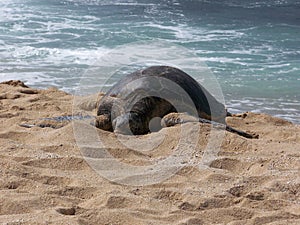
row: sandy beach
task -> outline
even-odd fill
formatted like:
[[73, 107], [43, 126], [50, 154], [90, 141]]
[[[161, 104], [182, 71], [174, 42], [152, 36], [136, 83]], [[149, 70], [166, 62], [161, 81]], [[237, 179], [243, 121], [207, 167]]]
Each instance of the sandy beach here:
[[[144, 148], [139, 143], [145, 139], [155, 139], [162, 136], [166, 137], [161, 146], [157, 147], [155, 151], [140, 151], [132, 149], [114, 141], [114, 134], [101, 130], [95, 131], [105, 142], [110, 154], [121, 162], [138, 167], [150, 164], [171, 154], [181, 128], [188, 132], [190, 127], [200, 127], [201, 132], [197, 133], [197, 143], [193, 157], [194, 164], [182, 163], [182, 167], [172, 175], [160, 182], [147, 185], [125, 185], [121, 183], [143, 181], [143, 177], [120, 177], [115, 174], [113, 181], [101, 176], [89, 161], [84, 158], [85, 154], [79, 147], [74, 122], [63, 122], [60, 126], [43, 128], [36, 126], [30, 128], [20, 126], [20, 124], [31, 124], [41, 118], [70, 115], [74, 112], [74, 96], [54, 88], [39, 90], [28, 87], [23, 82], [11, 81], [0, 84], [0, 155], [0, 224], [104, 224], [119, 225], [160, 224], [191, 225], [211, 224], [250, 225], [268, 224], [277, 225], [287, 224], [292, 225], [300, 224], [300, 126], [284, 120], [263, 114], [246, 113], [227, 118], [227, 123], [236, 128], [259, 135], [259, 139], [246, 139], [230, 132], [216, 131], [216, 135], [222, 135], [220, 147], [215, 158], [203, 169], [198, 166], [201, 161], [210, 131], [209, 125], [194, 123], [162, 129], [158, 132], [135, 138], [135, 147]], [[75, 103], [93, 115], [96, 109], [96, 101], [101, 95], [92, 98], [78, 97]], [[92, 126], [86, 123], [81, 126]], [[94, 154], [98, 149], [94, 147]]]

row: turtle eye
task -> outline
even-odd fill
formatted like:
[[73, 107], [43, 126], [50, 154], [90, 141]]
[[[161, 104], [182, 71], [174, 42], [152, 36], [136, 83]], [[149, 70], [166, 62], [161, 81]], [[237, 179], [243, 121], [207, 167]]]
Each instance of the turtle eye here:
[[178, 124], [182, 123], [182, 119], [179, 117], [177, 118], [176, 118], [175, 122], [176, 120], [176, 124]]

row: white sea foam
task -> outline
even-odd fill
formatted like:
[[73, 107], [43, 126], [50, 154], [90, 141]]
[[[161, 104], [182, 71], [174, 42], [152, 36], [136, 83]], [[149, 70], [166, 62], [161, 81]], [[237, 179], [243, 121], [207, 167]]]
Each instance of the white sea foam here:
[[44, 48], [39, 48], [28, 46], [23, 46], [19, 47], [15, 46], [6, 46], [7, 51], [0, 52], [1, 58], [8, 58], [12, 59], [14, 58], [19, 60], [13, 62], [21, 63], [23, 59], [24, 66], [29, 63], [32, 65], [50, 65], [48, 64], [60, 65], [70, 63], [90, 65], [95, 64], [96, 60], [105, 54], [109, 51], [109, 49], [100, 47], [93, 49], [80, 48], [72, 49], [48, 48], [42, 47]]
[[168, 31], [173, 34], [176, 38], [182, 41], [189, 42], [195, 42], [221, 40], [225, 40], [229, 38], [238, 38], [244, 35], [244, 34], [245, 33], [234, 30], [210, 30], [203, 28], [195, 28], [191, 27], [186, 24], [176, 24], [176, 26], [166, 25], [164, 25], [157, 23], [150, 22], [143, 25], [147, 27], [157, 28], [161, 30]]
[[[298, 32], [299, 28], [298, 22], [290, 21], [293, 16], [293, 11], [285, 17], [275, 18], [261, 15], [261, 11], [250, 21], [245, 21], [248, 15], [239, 22], [239, 13], [234, 20], [229, 20], [232, 16], [228, 7], [239, 8], [240, 13], [254, 11], [243, 8], [265, 8], [284, 5], [288, 7], [277, 7], [276, 10], [286, 10], [294, 4], [296, 9], [300, 4], [290, 0], [280, 1], [266, 0], [259, 2], [254, 0], [243, 2], [235, 0], [225, 1], [213, 1], [203, 0], [199, 1], [203, 7], [188, 9], [187, 4], [191, 3], [196, 6], [196, 1], [187, 1], [183, 3], [177, 0], [158, 1], [116, 0], [80, 0], [42, 1], [2, 0], [0, 4], [0, 80], [15, 79], [21, 79], [36, 87], [43, 87], [54, 85], [65, 90], [72, 92], [84, 70], [93, 66], [101, 56], [118, 45], [135, 41], [152, 39], [165, 40], [188, 47], [199, 56], [199, 61], [207, 62], [212, 71], [221, 79], [226, 94], [231, 93], [229, 105], [233, 110], [265, 112], [276, 114], [288, 119], [289, 114], [292, 121], [299, 117], [299, 102], [287, 101], [299, 98], [299, 90], [289, 90], [300, 85], [298, 75], [300, 71], [299, 62], [300, 51], [298, 46], [299, 38]], [[285, 91], [290, 94], [284, 99], [271, 99], [277, 94], [277, 90]], [[200, 71], [197, 81], [204, 81]], [[187, 65], [184, 69], [193, 69], [193, 65]], [[181, 64], [188, 63], [188, 59], [182, 59]], [[256, 96], [257, 98], [248, 98], [244, 96]], [[214, 9], [218, 9], [218, 14], [214, 14]], [[199, 16], [194, 13], [199, 9]], [[266, 95], [266, 99], [258, 98]]]
[[15, 72], [10, 73], [0, 73], [0, 82], [10, 80], [20, 80], [26, 83], [27, 85], [32, 86], [39, 86], [43, 84], [47, 84], [49, 86], [55, 86], [57, 85], [56, 80], [54, 80], [52, 76], [44, 74], [41, 72], [23, 72], [21, 73], [17, 72]]
[[292, 100], [284, 99], [261, 98], [260, 98], [241, 98], [243, 99], [229, 100], [226, 103], [226, 104], [230, 112], [235, 113], [240, 113], [245, 111], [249, 111], [257, 113], [266, 113], [271, 114], [275, 116], [289, 120], [295, 123], [300, 123], [300, 101], [296, 100], [297, 99]]

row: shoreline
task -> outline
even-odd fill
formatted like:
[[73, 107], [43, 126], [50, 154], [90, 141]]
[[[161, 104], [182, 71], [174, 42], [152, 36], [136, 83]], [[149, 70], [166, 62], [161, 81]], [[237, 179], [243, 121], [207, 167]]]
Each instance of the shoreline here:
[[[96, 132], [105, 142], [108, 153], [124, 164], [134, 166], [138, 169], [143, 166], [151, 165], [171, 155], [178, 144], [175, 138], [183, 132], [194, 132], [188, 128], [200, 127], [200, 133], [190, 133], [197, 136], [197, 144], [191, 155], [193, 163], [183, 162], [181, 168], [165, 179], [155, 184], [134, 186], [121, 184], [117, 179], [113, 181], [103, 177], [84, 156], [84, 152], [78, 145], [76, 134], [76, 123], [68, 123], [57, 129], [36, 127], [26, 128], [19, 126], [20, 123], [33, 121], [40, 118], [72, 114], [74, 96], [55, 88], [50, 88], [43, 90], [28, 87], [21, 82], [14, 81], [7, 84], [0, 83], [0, 154], [1, 158], [0, 181], [0, 223], [41, 224], [45, 223], [54, 224], [174, 224], [178, 225], [197, 224], [228, 224], [232, 225], [245, 224], [300, 224], [300, 182], [299, 178], [300, 164], [300, 125], [265, 114], [245, 113], [228, 118], [226, 123], [235, 128], [259, 134], [259, 139], [247, 139], [231, 133], [216, 131], [215, 136], [220, 138], [220, 148], [215, 156], [206, 167], [196, 166], [201, 164], [209, 142], [210, 130], [207, 125], [192, 123], [187, 126], [165, 128], [160, 131], [134, 138], [135, 144], [132, 149], [124, 145], [111, 133], [100, 130]], [[95, 104], [81, 96], [76, 102], [81, 106], [95, 113]], [[149, 146], [140, 144], [147, 140], [160, 140], [161, 136], [166, 138], [153, 150], [145, 150]], [[88, 138], [86, 145], [95, 153], [100, 152], [104, 147], [94, 145]], [[136, 179], [126, 173], [125, 181]], [[107, 168], [114, 171], [113, 164], [108, 164]], [[142, 173], [138, 180], [145, 179]], [[122, 171], [115, 170], [120, 176]]]
[[[269, 108], [270, 107], [262, 108], [254, 108], [255, 105], [260, 106], [266, 103], [266, 101], [275, 101], [275, 99], [246, 97], [241, 98], [243, 99], [228, 100], [227, 98], [224, 103], [229, 110], [232, 114], [240, 114], [246, 112], [250, 112], [258, 114], [265, 114], [292, 122], [293, 124], [300, 125], [300, 113], [299, 115], [295, 114], [285, 114], [283, 113], [287, 110], [291, 110], [291, 112], [295, 112], [298, 110], [294, 108]], [[46, 90], [49, 88], [58, 88], [54, 86], [45, 87], [41, 87], [34, 85], [29, 87], [40, 90]], [[297, 104], [293, 100], [289, 100], [286, 102], [282, 102], [281, 105], [288, 105], [292, 103]], [[73, 96], [75, 91], [67, 91], [62, 89], [58, 89], [60, 90], [67, 93]], [[244, 105], [243, 107], [237, 107], [236, 105], [237, 103], [241, 104], [245, 104]], [[4, 83], [8, 81], [0, 81], [0, 83]]]

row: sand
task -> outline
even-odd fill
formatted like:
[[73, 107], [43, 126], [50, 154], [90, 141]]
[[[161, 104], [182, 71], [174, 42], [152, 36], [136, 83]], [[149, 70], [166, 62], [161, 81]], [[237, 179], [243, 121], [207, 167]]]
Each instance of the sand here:
[[[128, 141], [127, 137], [120, 136], [117, 142], [114, 134], [92, 128], [91, 124], [84, 122], [63, 122], [61, 126], [40, 128], [36, 126], [29, 128], [20, 126], [20, 124], [37, 123], [39, 118], [67, 115], [71, 115], [74, 109], [74, 96], [54, 88], [43, 90], [31, 89], [19, 81], [0, 83], [0, 165], [0, 224], [150, 224], [174, 224], [179, 225], [198, 224], [228, 224], [232, 225], [245, 224], [300, 224], [300, 127], [287, 121], [262, 114], [246, 113], [227, 118], [227, 123], [236, 128], [260, 135], [258, 139], [247, 139], [231, 133], [212, 129], [207, 125], [193, 123], [162, 129], [163, 130], [130, 140], [132, 147], [122, 144], [122, 140]], [[160, 167], [144, 174], [134, 174], [144, 166], [155, 167], [156, 163], [174, 155], [174, 151], [182, 155], [179, 167]], [[96, 101], [100, 96], [76, 97], [75, 103], [91, 115], [95, 114]], [[101, 145], [86, 131], [90, 131], [102, 140]], [[181, 146], [177, 139], [182, 135], [186, 138]], [[161, 141], [159, 146], [150, 149], [155, 141]], [[103, 159], [106, 150], [112, 158]], [[124, 163], [125, 168], [116, 166], [116, 162]], [[130, 165], [137, 169], [126, 170], [126, 165]], [[193, 149], [189, 149], [192, 143], [196, 143]], [[219, 141], [220, 147], [213, 145]], [[208, 149], [208, 143], [214, 143]]]

